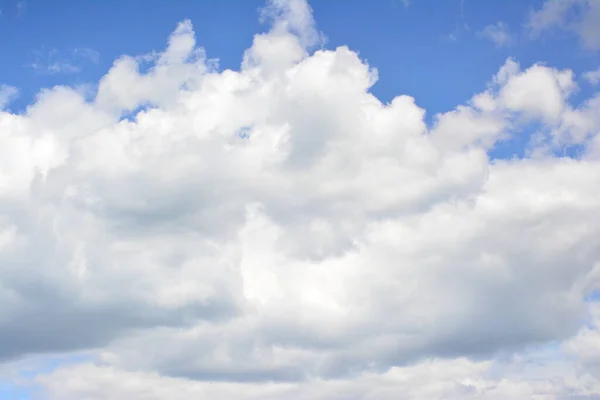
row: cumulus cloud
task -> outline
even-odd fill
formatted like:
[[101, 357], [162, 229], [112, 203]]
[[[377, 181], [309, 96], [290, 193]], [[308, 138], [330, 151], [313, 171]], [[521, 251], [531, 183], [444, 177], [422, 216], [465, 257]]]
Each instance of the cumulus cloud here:
[[[577, 88], [573, 72], [536, 64], [525, 68], [509, 58], [483, 91], [450, 112], [435, 115], [433, 127], [424, 122], [425, 111], [410, 96], [400, 95], [385, 105], [369, 92], [378, 72], [348, 48], [310, 50], [321, 40], [309, 6], [301, 0], [271, 1], [263, 14], [272, 29], [255, 37], [238, 70], [219, 71], [196, 44], [191, 21], [182, 21], [174, 30], [163, 53], [120, 57], [99, 83], [92, 100], [70, 87], [44, 89], [22, 115], [0, 112], [0, 305], [0, 357], [8, 362], [33, 354], [87, 352], [95, 362], [61, 368], [38, 379], [53, 399], [190, 398], [306, 398], [397, 398], [399, 392], [410, 398], [530, 398], [536, 395], [571, 396], [598, 393], [597, 377], [590, 368], [590, 382], [574, 374], [581, 361], [551, 360], [556, 369], [503, 379], [497, 373], [522, 369], [521, 360], [503, 362], [536, 346], [578, 338], [591, 304], [585, 300], [599, 288], [600, 180], [600, 103], [595, 97], [575, 108], [568, 100]], [[532, 123], [541, 127], [523, 159], [491, 160], [488, 152]], [[578, 158], [556, 156], [571, 145], [584, 148]], [[588, 340], [572, 346], [581, 355]]]
[[435, 399], [477, 399], [492, 400], [541, 398], [556, 399], [596, 399], [600, 387], [594, 379], [566, 366], [564, 360], [550, 359], [542, 352], [524, 357], [518, 357], [504, 362], [472, 361], [462, 358], [450, 360], [431, 360], [407, 367], [395, 367], [382, 374], [366, 373], [353, 379], [315, 380], [303, 383], [278, 383], [274, 382], [259, 384], [239, 382], [201, 382], [178, 378], [170, 378], [151, 373], [122, 371], [111, 367], [102, 367], [86, 364], [58, 370], [40, 380], [46, 385], [51, 398], [66, 400], [85, 398], [102, 399], [158, 399], [180, 400], [192, 398], [237, 399], [245, 400], [308, 399], [324, 400], [367, 399], [387, 400], [398, 399], [424, 400]]
[[529, 17], [528, 26], [532, 37], [536, 37], [545, 31], [555, 28], [564, 29], [574, 32], [578, 35], [584, 47], [591, 50], [600, 50], [600, 2], [597, 0], [546, 0], [540, 9], [532, 11]]
[[262, 399], [315, 399], [319, 400], [340, 399], [406, 399], [417, 400], [440, 399], [475, 399], [492, 400], [536, 398], [544, 399], [595, 400], [600, 392], [600, 353], [599, 314], [598, 305], [589, 306], [586, 315], [590, 323], [558, 348], [554, 346], [541, 346], [519, 354], [487, 360], [472, 360], [462, 357], [447, 359], [431, 359], [405, 366], [395, 366], [382, 373], [360, 372], [351, 378], [315, 379], [298, 382], [239, 382], [207, 381], [168, 377], [152, 372], [128, 371], [108, 365], [84, 363], [62, 367], [38, 378], [37, 382], [45, 388], [44, 393], [52, 399], [71, 400], [83, 398], [104, 399], [173, 399], [203, 398], [255, 400]]

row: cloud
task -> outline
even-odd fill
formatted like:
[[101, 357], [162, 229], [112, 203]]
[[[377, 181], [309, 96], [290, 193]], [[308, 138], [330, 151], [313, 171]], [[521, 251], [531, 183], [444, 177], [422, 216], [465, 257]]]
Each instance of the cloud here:
[[78, 57], [90, 62], [97, 64], [99, 60], [100, 56], [99, 52], [93, 49], [89, 48], [76, 48], [72, 51], [73, 57], [77, 58]]
[[499, 23], [489, 25], [484, 28], [479, 34], [480, 36], [488, 39], [492, 41], [497, 47], [501, 47], [508, 46], [512, 43], [512, 37], [508, 29], [507, 25], [503, 22], [497, 22]]
[[564, 20], [567, 12], [578, 3], [578, 0], [546, 0], [540, 9], [532, 11], [529, 17], [529, 27], [531, 30], [531, 34], [536, 35], [545, 30], [555, 26], [564, 24]]
[[442, 35], [442, 39], [445, 41], [454, 42], [458, 41], [463, 34], [469, 32], [470, 28], [465, 18], [464, 11], [464, 0], [460, 0], [459, 5], [459, 15], [455, 25], [455, 29], [451, 32], [447, 34]]
[[585, 344], [584, 353], [578, 353], [577, 346], [585, 340], [578, 336], [577, 343], [570, 344], [559, 357], [541, 348], [522, 355], [494, 361], [477, 361], [460, 358], [448, 360], [437, 359], [424, 361], [408, 366], [394, 367], [383, 373], [363, 372], [350, 379], [311, 380], [303, 382], [206, 382], [180, 378], [165, 377], [155, 373], [127, 371], [108, 366], [100, 366], [88, 363], [60, 368], [37, 379], [38, 383], [44, 386], [50, 399], [68, 400], [81, 398], [108, 399], [167, 399], [174, 400], [196, 398], [256, 400], [261, 399], [314, 399], [318, 400], [343, 399], [399, 399], [423, 400], [434, 399], [480, 399], [485, 400], [535, 398], [578, 399], [597, 400], [600, 387], [596, 372], [593, 376], [582, 372], [582, 368], [591, 360], [587, 352], [590, 344]]
[[27, 66], [42, 74], [73, 74], [81, 72], [83, 66], [87, 63], [97, 64], [101, 55], [95, 50], [88, 48], [76, 48], [71, 51], [70, 57], [63, 57], [57, 49], [52, 49], [49, 51], [35, 51], [36, 60]]
[[[599, 288], [600, 180], [600, 101], [594, 96], [579, 106], [570, 105], [570, 96], [577, 89], [573, 72], [538, 64], [524, 68], [508, 58], [481, 93], [451, 111], [436, 115], [432, 127], [424, 122], [425, 111], [409, 96], [401, 94], [385, 105], [369, 92], [378, 72], [347, 47], [311, 50], [321, 39], [306, 2], [272, 1], [262, 16], [271, 23], [268, 32], [256, 35], [238, 70], [219, 70], [197, 45], [191, 21], [179, 22], [162, 53], [119, 57], [101, 80], [91, 101], [75, 89], [61, 86], [43, 90], [23, 114], [0, 112], [0, 305], [0, 357], [8, 362], [33, 354], [87, 352], [95, 360], [41, 375], [38, 381], [55, 398], [176, 398], [189, 397], [230, 398], [233, 392], [252, 398], [344, 398], [353, 392], [368, 398], [396, 398], [399, 392], [410, 398], [461, 398], [483, 392], [487, 398], [586, 395], [599, 386], [573, 375], [578, 364], [565, 362], [549, 372], [551, 378], [569, 376], [563, 383], [535, 375], [504, 380], [493, 374], [500, 362], [502, 371], [521, 368], [520, 362], [502, 364], [502, 360], [544, 344], [571, 340], [582, 332], [582, 321], [592, 306], [585, 300]], [[488, 153], [501, 141], [513, 139], [532, 123], [541, 126], [523, 158], [491, 161]], [[574, 145], [583, 149], [577, 158], [556, 156]]]
[[528, 24], [531, 37], [536, 37], [545, 31], [555, 28], [565, 29], [576, 33], [580, 39], [584, 47], [590, 50], [600, 50], [600, 3], [596, 0], [546, 0], [540, 9], [532, 11], [529, 17]]
[[584, 74], [584, 78], [592, 85], [598, 85], [600, 82], [600, 68], [597, 68], [599, 69], [593, 71], [589, 71]]
[[65, 73], [76, 73], [80, 71], [79, 67], [74, 65], [67, 62], [55, 62], [43, 67], [39, 65], [33, 65], [34, 69], [41, 71], [42, 69], [46, 72], [50, 74]]
[[7, 85], [2, 85], [4, 84], [0, 85], [0, 110], [3, 110], [18, 94], [18, 89], [14, 87]]
[[18, 1], [16, 5], [16, 13], [17, 17], [21, 17], [25, 15], [27, 7], [27, 2], [25, 1]]
[[80, 72], [80, 67], [76, 65], [70, 60], [65, 59], [60, 56], [58, 50], [54, 49], [47, 52], [37, 51], [35, 53], [36, 60], [27, 66], [41, 74], [49, 74], [51, 75], [64, 73], [67, 74]]

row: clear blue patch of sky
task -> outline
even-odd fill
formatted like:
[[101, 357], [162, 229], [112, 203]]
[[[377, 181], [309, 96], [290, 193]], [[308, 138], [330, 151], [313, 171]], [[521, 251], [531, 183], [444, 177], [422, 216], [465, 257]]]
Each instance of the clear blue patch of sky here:
[[30, 400], [34, 397], [32, 391], [28, 388], [24, 388], [17, 386], [10, 382], [4, 383], [0, 382], [0, 400]]
[[596, 290], [587, 296], [586, 299], [587, 302], [600, 302], [600, 290]]
[[533, 122], [512, 131], [511, 137], [498, 141], [492, 149], [488, 153], [490, 159], [506, 159], [521, 158], [525, 156], [530, 145], [532, 137], [543, 129], [543, 125], [538, 122]]

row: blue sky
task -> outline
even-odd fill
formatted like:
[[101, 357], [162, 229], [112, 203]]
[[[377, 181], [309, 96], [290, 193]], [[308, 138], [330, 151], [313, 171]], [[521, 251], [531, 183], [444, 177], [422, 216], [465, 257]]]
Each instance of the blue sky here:
[[[572, 29], [561, 29], [559, 22], [536, 37], [531, 34], [528, 22], [532, 12], [555, 0], [381, 0], [374, 1], [354, 0], [336, 1], [314, 0], [309, 2], [319, 31], [327, 38], [323, 48], [333, 50], [340, 46], [347, 46], [378, 70], [379, 81], [369, 90], [386, 104], [401, 93], [414, 97], [417, 105], [427, 111], [425, 121], [433, 127], [433, 115], [450, 111], [483, 90], [507, 59], [514, 58], [524, 70], [537, 63], [561, 70], [573, 70], [578, 89], [568, 100], [574, 108], [593, 96], [597, 89], [583, 78], [586, 72], [597, 70], [600, 65], [600, 51], [583, 45], [581, 36]], [[219, 69], [239, 70], [244, 51], [252, 46], [254, 34], [269, 31], [269, 25], [258, 20], [263, 0], [114, 0], [92, 1], [3, 0], [0, 4], [0, 84], [17, 88], [19, 94], [5, 108], [11, 114], [27, 115], [27, 107], [34, 103], [40, 90], [58, 85], [73, 86], [96, 85], [121, 55], [138, 55], [163, 51], [168, 37], [180, 22], [188, 19], [193, 23], [197, 44], [205, 49], [208, 57], [219, 59]], [[531, 135], [547, 122], [533, 119], [516, 129], [508, 143], [500, 143], [486, 150], [492, 159], [524, 156]], [[80, 363], [82, 359], [75, 348], [74, 355], [49, 356], [26, 371], [19, 371], [24, 379], [40, 374], [47, 374], [57, 367]], [[16, 384], [10, 375], [3, 375], [0, 368], [0, 400], [34, 399], [34, 392]], [[585, 149], [582, 141], [562, 150], [562, 154], [576, 158]], [[456, 189], [459, 197], [472, 189], [466, 184]]]
[[[401, 0], [383, 0], [368, 3], [358, 0], [343, 1], [315, 1], [311, 3], [319, 28], [327, 37], [327, 49], [346, 44], [379, 69], [380, 79], [372, 91], [386, 102], [398, 93], [409, 93], [430, 114], [446, 111], [465, 101], [481, 89], [507, 57], [514, 57], [523, 65], [543, 62], [558, 68], [572, 68], [577, 74], [595, 69], [600, 60], [598, 53], [582, 49], [576, 35], [554, 32], [539, 40], [529, 39], [525, 27], [530, 10], [541, 8], [542, 1], [500, 0], [481, 1], [465, 0], [415, 0], [406, 8]], [[190, 1], [186, 0], [174, 2], [133, 0], [125, 2], [115, 0], [70, 2], [66, 1], [19, 1], [7, 0], [2, 3], [3, 15], [0, 20], [0, 50], [3, 54], [0, 75], [2, 83], [20, 88], [21, 96], [12, 106], [18, 110], [28, 104], [40, 88], [61, 84], [77, 84], [95, 82], [105, 73], [116, 58], [123, 54], [140, 54], [162, 49], [165, 39], [178, 21], [188, 18], [193, 21], [199, 44], [205, 48], [209, 57], [219, 58], [222, 68], [238, 69], [242, 53], [251, 43], [253, 34], [267, 28], [258, 21], [258, 11], [264, 2], [255, 0]], [[487, 25], [504, 22], [515, 39], [511, 45], [499, 48], [479, 34]], [[57, 66], [58, 71], [47, 71], [53, 65]]]

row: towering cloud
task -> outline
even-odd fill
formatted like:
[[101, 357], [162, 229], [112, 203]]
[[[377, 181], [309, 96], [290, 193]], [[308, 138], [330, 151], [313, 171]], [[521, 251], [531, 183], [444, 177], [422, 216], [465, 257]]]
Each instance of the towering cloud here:
[[[86, 352], [92, 362], [60, 368], [37, 379], [52, 399], [288, 399], [397, 399], [400, 392], [408, 398], [532, 398], [536, 395], [581, 396], [599, 392], [597, 312], [593, 297], [600, 279], [600, 102], [596, 96], [576, 108], [568, 101], [576, 86], [572, 72], [538, 64], [525, 68], [509, 58], [481, 93], [449, 112], [435, 116], [433, 127], [424, 122], [425, 111], [405, 94], [384, 105], [369, 91], [378, 73], [349, 48], [318, 49], [322, 37], [304, 0], [273, 0], [263, 12], [272, 29], [255, 37], [238, 71], [219, 71], [196, 44], [191, 21], [180, 22], [161, 54], [119, 58], [100, 81], [93, 100], [69, 86], [44, 90], [22, 116], [0, 111], [0, 357], [8, 363], [33, 354]], [[513, 140], [531, 125], [539, 127], [520, 159], [492, 160], [489, 154], [499, 142]], [[543, 346], [566, 341], [548, 356]], [[543, 360], [547, 368], [529, 367], [528, 360]], [[141, 72], [140, 60], [152, 60], [152, 68]], [[576, 157], [562, 156], [575, 147], [580, 150]]]

